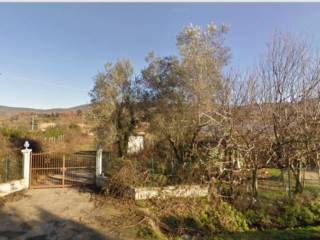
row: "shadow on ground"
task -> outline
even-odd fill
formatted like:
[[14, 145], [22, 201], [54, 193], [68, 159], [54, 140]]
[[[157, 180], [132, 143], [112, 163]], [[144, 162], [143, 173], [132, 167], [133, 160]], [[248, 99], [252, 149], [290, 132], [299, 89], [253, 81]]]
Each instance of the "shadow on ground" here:
[[[35, 209], [28, 217], [21, 215], [18, 208], [5, 209], [6, 202], [21, 203], [22, 200], [32, 201], [31, 197], [21, 193], [8, 198], [0, 204], [0, 240], [68, 240], [108, 240], [112, 238], [103, 233], [99, 232], [86, 224], [85, 219], [79, 218], [79, 220], [75, 219], [68, 219], [65, 217], [61, 217], [61, 209], [51, 210], [49, 211], [44, 209], [53, 204], [52, 202], [45, 202], [44, 205], [35, 207], [31, 206], [32, 202], [26, 207]], [[78, 190], [80, 192], [95, 191], [92, 189], [87, 189], [83, 188]], [[59, 195], [60, 201], [65, 201], [63, 195]], [[74, 207], [81, 203], [74, 202]]]

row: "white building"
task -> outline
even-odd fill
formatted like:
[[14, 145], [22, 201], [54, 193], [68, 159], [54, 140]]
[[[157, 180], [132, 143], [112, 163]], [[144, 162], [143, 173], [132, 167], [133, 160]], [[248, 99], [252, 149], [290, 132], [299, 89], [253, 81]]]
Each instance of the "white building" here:
[[137, 153], [144, 149], [144, 137], [145, 133], [144, 132], [140, 132], [135, 135], [130, 136], [128, 142], [128, 146], [127, 153], [130, 154]]

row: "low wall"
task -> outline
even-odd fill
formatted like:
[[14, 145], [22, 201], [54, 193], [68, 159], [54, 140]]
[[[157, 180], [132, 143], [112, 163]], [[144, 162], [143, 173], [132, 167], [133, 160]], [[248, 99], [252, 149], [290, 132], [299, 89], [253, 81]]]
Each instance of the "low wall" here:
[[26, 180], [24, 179], [20, 179], [22, 180], [15, 180], [5, 183], [1, 183], [0, 186], [0, 197], [3, 197], [12, 193], [23, 190], [28, 188], [28, 184]]
[[193, 185], [178, 185], [176, 186], [169, 186], [161, 188], [159, 187], [142, 187], [134, 188], [134, 196], [135, 200], [143, 200], [153, 198], [165, 198], [180, 197], [184, 198], [189, 197], [204, 197], [208, 196], [209, 190], [209, 186]]
[[[132, 194], [129, 195], [135, 200], [144, 200], [154, 198], [165, 198], [180, 197], [184, 198], [191, 197], [204, 197], [208, 196], [209, 190], [209, 186], [207, 185], [176, 185], [178, 186], [156, 187], [132, 187]], [[103, 176], [101, 176], [96, 178], [96, 185], [99, 187], [103, 187], [107, 178]]]

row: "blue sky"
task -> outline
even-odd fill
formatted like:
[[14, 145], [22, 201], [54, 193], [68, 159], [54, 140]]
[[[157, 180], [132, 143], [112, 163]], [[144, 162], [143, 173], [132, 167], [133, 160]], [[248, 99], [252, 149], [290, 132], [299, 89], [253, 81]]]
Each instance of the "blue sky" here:
[[44, 108], [73, 106], [89, 102], [88, 91], [93, 87], [93, 78], [107, 61], [114, 61], [119, 58], [131, 58], [137, 73], [145, 64], [145, 58], [148, 52], [152, 51], [161, 56], [177, 54], [175, 37], [183, 27], [191, 23], [204, 26], [209, 22], [224, 23], [230, 26], [230, 31], [226, 37], [226, 45], [231, 48], [232, 57], [230, 66], [241, 71], [245, 71], [253, 65], [265, 49], [266, 44], [275, 30], [286, 31], [309, 38], [318, 48], [320, 37], [319, 25], [320, 19], [320, 4], [314, 3], [304, 4], [298, 3], [175, 3], [25, 3], [0, 3], [0, 105]]

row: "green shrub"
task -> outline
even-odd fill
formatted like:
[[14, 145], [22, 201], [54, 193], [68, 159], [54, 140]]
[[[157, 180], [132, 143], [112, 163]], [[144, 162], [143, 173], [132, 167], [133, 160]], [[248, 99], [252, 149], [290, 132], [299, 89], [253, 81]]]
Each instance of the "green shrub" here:
[[44, 132], [44, 136], [47, 137], [58, 137], [64, 134], [63, 128], [62, 130], [60, 127], [51, 127], [45, 130], [47, 131]]
[[314, 199], [310, 201], [308, 205], [310, 210], [314, 213], [316, 221], [320, 221], [320, 196], [319, 196]]
[[320, 197], [316, 197], [311, 194], [306, 193], [301, 195], [297, 196], [292, 200], [287, 202], [278, 202], [276, 206], [276, 211], [270, 212], [268, 208], [261, 208], [254, 210], [249, 210], [244, 213], [246, 218], [247, 222], [251, 228], [265, 229], [278, 228], [291, 228], [296, 227], [317, 224], [320, 220]]
[[27, 134], [27, 132], [22, 129], [14, 129], [5, 127], [1, 127], [0, 130], [1, 134], [5, 137], [12, 139], [13, 138], [22, 138], [26, 136]]
[[236, 231], [240, 232], [249, 230], [248, 225], [245, 218], [243, 214], [237, 211], [230, 205], [224, 202], [222, 202], [222, 207], [219, 211], [220, 222], [222, 219], [221, 226], [225, 232], [226, 231], [231, 232]]
[[278, 219], [279, 219], [282, 227], [293, 227], [309, 225], [314, 224], [318, 219], [316, 212], [314, 212], [310, 204], [311, 203], [309, 198], [305, 199], [304, 200], [302, 195], [301, 197], [296, 198], [291, 202], [282, 207], [281, 215], [280, 215]]
[[154, 230], [149, 227], [145, 226], [141, 227], [140, 227], [138, 231], [137, 236], [143, 238], [143, 239], [152, 240], [159, 239], [157, 235]]
[[277, 219], [279, 223], [282, 228], [289, 227], [294, 227], [298, 225], [298, 218], [300, 211], [300, 210], [297, 206], [290, 204], [288, 205], [283, 206], [283, 210], [282, 214], [279, 215]]
[[177, 216], [173, 216], [171, 215], [167, 217], [164, 217], [163, 219], [164, 223], [171, 228], [171, 229], [176, 230], [178, 229], [181, 223], [181, 222]]
[[264, 211], [256, 211], [249, 209], [251, 210], [246, 211], [244, 214], [247, 222], [251, 229], [252, 228], [256, 228], [265, 229], [272, 228], [274, 225], [274, 223], [269, 215]]
[[171, 215], [163, 218], [163, 222], [170, 228], [173, 235], [180, 235], [184, 233], [191, 235], [198, 235], [205, 236], [220, 232], [241, 232], [249, 230], [248, 225], [244, 216], [230, 205], [225, 202], [221, 202], [216, 206], [212, 206], [207, 203], [198, 206], [197, 210], [193, 210], [184, 216], [175, 216]]

